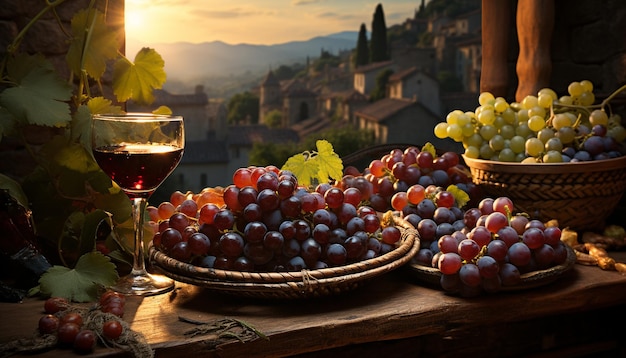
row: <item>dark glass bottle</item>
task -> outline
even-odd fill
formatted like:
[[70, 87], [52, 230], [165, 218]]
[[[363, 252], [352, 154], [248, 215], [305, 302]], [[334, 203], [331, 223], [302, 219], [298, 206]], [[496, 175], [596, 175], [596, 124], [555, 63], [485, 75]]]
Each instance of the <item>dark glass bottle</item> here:
[[8, 258], [10, 262], [6, 263], [14, 267], [18, 270], [13, 277], [15, 286], [21, 286], [23, 287], [34, 286], [41, 275], [47, 271], [51, 266], [46, 257], [42, 254], [38, 248], [36, 238], [31, 212], [25, 208], [5, 189], [0, 189], [0, 253], [5, 259]]

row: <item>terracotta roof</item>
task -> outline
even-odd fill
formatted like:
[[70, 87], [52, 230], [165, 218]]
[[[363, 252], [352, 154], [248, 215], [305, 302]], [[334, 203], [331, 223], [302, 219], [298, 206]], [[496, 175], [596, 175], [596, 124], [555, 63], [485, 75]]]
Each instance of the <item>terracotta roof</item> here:
[[374, 71], [391, 65], [394, 62], [390, 60], [389, 61], [385, 61], [373, 63], [363, 66], [357, 67], [354, 71], [354, 73], [362, 73]]
[[368, 101], [368, 96], [358, 91], [354, 90], [353, 90], [351, 94], [345, 98], [344, 102], [348, 103], [359, 102], [363, 102]]
[[392, 74], [389, 78], [389, 82], [394, 82], [399, 81], [411, 75], [416, 72], [417, 72], [417, 67], [413, 66], [413, 67], [408, 68], [396, 73]]
[[311, 134], [333, 128], [341, 128], [350, 124], [346, 121], [335, 121], [330, 118], [325, 116], [319, 117], [313, 117], [297, 123], [291, 126], [291, 129], [297, 132], [300, 138], [305, 138]]
[[367, 120], [377, 122], [381, 122], [407, 108], [419, 104], [415, 101], [407, 99], [384, 98], [373, 103], [355, 112], [355, 115], [366, 119]]
[[368, 97], [357, 90], [351, 89], [350, 90], [340, 91], [334, 91], [326, 93], [319, 98], [326, 99], [334, 99], [342, 101], [343, 103], [362, 102], [368, 101]]
[[390, 83], [398, 81], [403, 80], [417, 72], [421, 73], [422, 75], [431, 79], [436, 82], [438, 80], [427, 72], [423, 71], [421, 71], [416, 67], [411, 67], [406, 69], [405, 69], [397, 73], [392, 74], [389, 78]]

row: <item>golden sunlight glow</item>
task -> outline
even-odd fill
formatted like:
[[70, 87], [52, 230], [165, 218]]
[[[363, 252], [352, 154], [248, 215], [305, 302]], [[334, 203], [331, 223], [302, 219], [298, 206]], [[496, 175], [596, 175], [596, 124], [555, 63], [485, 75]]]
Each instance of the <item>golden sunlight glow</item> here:
[[[370, 24], [376, 3], [362, 0], [325, 1], [315, 0], [239, 0], [235, 2], [218, 0], [125, 0], [127, 46], [131, 49], [156, 46], [156, 44], [182, 42], [199, 43], [219, 40], [231, 44], [247, 43], [268, 45], [293, 41], [307, 40], [313, 37], [343, 31], [358, 31], [361, 23]], [[387, 25], [404, 21], [407, 17], [412, 16], [419, 1], [401, 0], [383, 0]]]
[[139, 9], [129, 9], [129, 7], [126, 7], [125, 14], [125, 23], [126, 31], [132, 33], [141, 33], [142, 28], [145, 23], [144, 15], [142, 13]]

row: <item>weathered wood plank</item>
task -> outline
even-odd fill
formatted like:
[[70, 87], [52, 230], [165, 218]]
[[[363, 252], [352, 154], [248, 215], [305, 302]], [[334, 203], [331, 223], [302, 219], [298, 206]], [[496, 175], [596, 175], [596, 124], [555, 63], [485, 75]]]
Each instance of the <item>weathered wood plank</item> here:
[[[423, 286], [405, 271], [394, 272], [374, 279], [358, 290], [333, 297], [317, 299], [286, 301], [261, 301], [218, 294], [193, 286], [180, 283], [174, 293], [144, 298], [128, 297], [124, 319], [130, 323], [133, 329], [143, 333], [160, 357], [202, 354], [206, 356], [247, 357], [258, 355], [266, 357], [280, 357], [380, 341], [393, 341], [418, 337], [466, 337], [468, 331], [478, 327], [497, 329], [510, 323], [546, 319], [555, 315], [577, 314], [587, 311], [621, 305], [626, 301], [626, 276], [592, 267], [575, 265], [574, 269], [548, 286], [517, 292], [506, 292], [467, 299], [447, 295], [438, 289]], [[244, 343], [233, 341], [216, 347], [205, 340], [215, 339], [215, 335], [187, 338], [183, 333], [195, 326], [179, 321], [179, 316], [207, 322], [228, 317], [242, 320], [255, 327], [269, 337], [269, 341], [261, 339]], [[0, 303], [0, 343], [28, 336], [35, 331], [39, 317], [43, 314], [43, 300], [28, 299], [18, 304]], [[95, 356], [120, 355], [119, 351], [97, 348]], [[57, 356], [63, 353], [74, 355], [69, 351], [56, 351], [41, 353], [40, 357]], [[498, 336], [498, 331], [488, 331], [490, 336]]]

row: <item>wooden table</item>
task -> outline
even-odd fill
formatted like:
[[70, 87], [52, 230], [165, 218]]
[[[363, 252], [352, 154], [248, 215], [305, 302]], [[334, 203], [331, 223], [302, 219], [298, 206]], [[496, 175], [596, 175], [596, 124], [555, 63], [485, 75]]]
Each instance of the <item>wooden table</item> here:
[[[549, 285], [524, 291], [506, 292], [466, 299], [447, 295], [440, 290], [420, 284], [408, 271], [401, 269], [372, 280], [359, 289], [341, 295], [319, 299], [288, 301], [260, 301], [221, 295], [191, 285], [177, 284], [177, 289], [170, 294], [143, 298], [128, 297], [124, 319], [137, 331], [141, 332], [154, 349], [156, 357], [204, 356], [209, 357], [271, 357], [288, 356], [307, 357], [386, 356], [498, 356], [574, 356], [584, 353], [604, 354], [608, 356], [626, 356], [626, 344], [623, 339], [623, 328], [626, 321], [626, 276], [613, 271], [604, 271], [598, 268], [576, 264], [573, 269]], [[210, 321], [227, 317], [243, 320], [265, 334], [270, 340], [256, 339], [244, 343], [234, 340], [216, 346], [209, 342], [215, 335], [205, 335], [188, 338], [182, 334], [195, 326], [178, 320], [180, 316], [200, 321]], [[28, 299], [21, 303], [0, 303], [0, 343], [33, 334], [42, 313], [43, 301], [39, 299]], [[93, 356], [127, 356], [123, 351], [98, 347]], [[77, 356], [70, 351], [57, 349], [41, 353], [37, 357]]]

